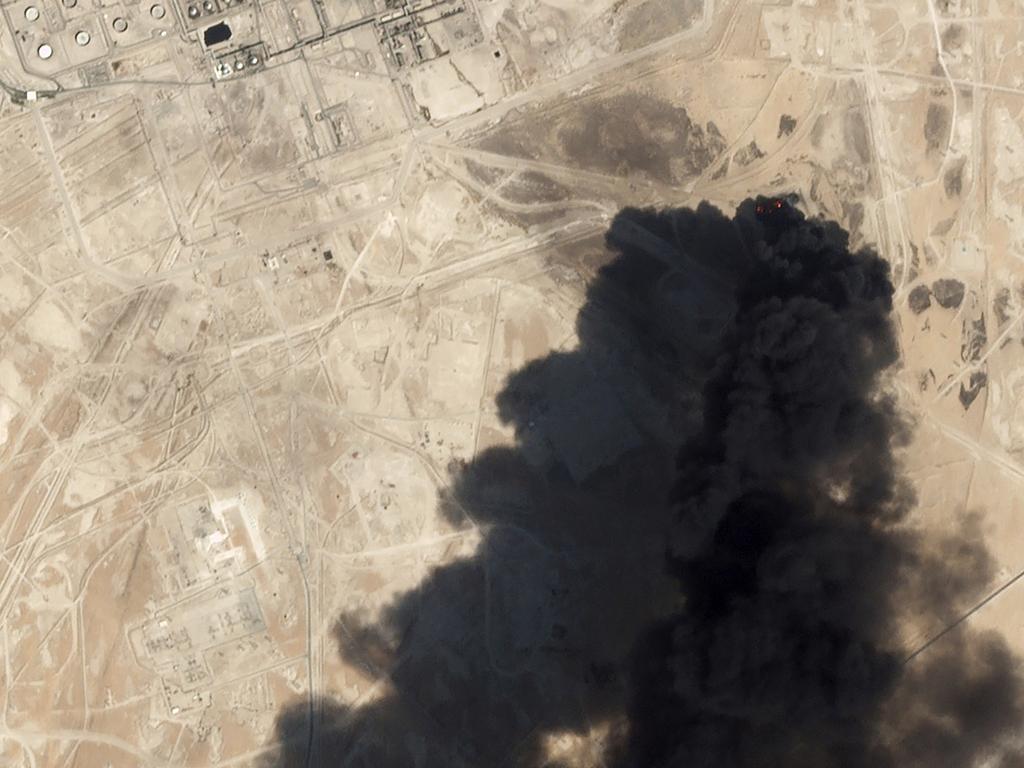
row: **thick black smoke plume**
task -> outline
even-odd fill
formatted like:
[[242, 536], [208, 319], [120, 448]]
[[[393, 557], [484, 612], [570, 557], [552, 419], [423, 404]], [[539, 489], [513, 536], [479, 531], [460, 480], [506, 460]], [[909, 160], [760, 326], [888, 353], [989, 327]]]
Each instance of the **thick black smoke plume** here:
[[884, 375], [899, 356], [890, 315], [893, 291], [887, 264], [871, 250], [849, 251], [847, 234], [835, 224], [806, 220], [797, 210], [761, 199], [741, 205], [739, 220], [748, 245], [748, 261], [736, 274], [734, 315], [722, 338], [721, 355], [704, 390], [703, 427], [681, 450], [673, 499], [676, 509], [668, 559], [686, 600], [685, 609], [649, 635], [638, 656], [628, 763], [636, 766], [795, 767], [971, 766], [987, 761], [1018, 759], [1009, 738], [1022, 725], [1021, 688], [1012, 657], [998, 638], [961, 634], [933, 653], [911, 660], [899, 636], [908, 622], [930, 627], [984, 586], [990, 574], [987, 558], [966, 529], [963, 542], [929, 540], [902, 527], [914, 499], [900, 479], [895, 450], [906, 440], [906, 429], [884, 387]]
[[762, 199], [745, 201], [733, 218], [704, 203], [694, 210], [623, 210], [600, 245], [556, 253], [554, 267], [595, 274], [577, 320], [578, 348], [536, 360], [510, 376], [497, 401], [501, 419], [515, 427], [515, 445], [487, 450], [463, 467], [441, 497], [441, 511], [456, 527], [474, 526], [482, 538], [474, 556], [439, 567], [374, 618], [341, 616], [334, 631], [342, 656], [377, 681], [372, 697], [346, 706], [323, 698], [285, 709], [278, 719], [278, 744], [264, 763], [277, 768], [515, 768], [676, 768], [836, 768], [995, 765], [1013, 755], [1011, 736], [1024, 720], [1016, 661], [999, 641], [959, 628], [908, 661], [916, 646], [903, 638], [932, 636], [958, 616], [989, 584], [990, 566], [973, 530], [950, 542], [915, 534], [905, 520], [914, 500], [901, 479], [896, 454], [909, 433], [886, 392], [885, 376], [899, 355], [890, 317], [893, 290], [885, 263], [871, 251], [850, 252], [846, 233], [833, 223], [806, 219], [795, 209]]

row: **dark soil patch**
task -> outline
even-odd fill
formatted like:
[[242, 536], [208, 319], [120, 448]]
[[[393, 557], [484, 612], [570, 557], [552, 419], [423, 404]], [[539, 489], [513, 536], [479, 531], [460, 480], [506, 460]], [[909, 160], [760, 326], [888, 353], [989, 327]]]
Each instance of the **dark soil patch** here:
[[947, 197], [957, 197], [962, 193], [964, 163], [962, 159], [955, 166], [948, 169], [943, 177], [943, 186]]
[[927, 285], [918, 285], [909, 292], [908, 299], [908, 305], [911, 311], [915, 314], [920, 314], [926, 310], [931, 306], [931, 291]]
[[940, 104], [932, 103], [928, 107], [924, 129], [927, 151], [935, 151], [946, 142], [950, 127], [951, 116], [949, 108]]
[[966, 384], [961, 382], [959, 394], [959, 400], [964, 409], [967, 411], [987, 384], [987, 374], [983, 371], [977, 371], [971, 373]]
[[700, 17], [703, 9], [703, 0], [648, 0], [637, 5], [630, 11], [619, 32], [618, 39], [620, 50], [632, 50], [645, 46], [688, 28]]
[[946, 309], [958, 308], [962, 302], [965, 294], [965, 289], [964, 285], [961, 281], [949, 278], [943, 278], [933, 282], [931, 288], [936, 301], [942, 307]]
[[574, 125], [559, 132], [559, 141], [567, 159], [575, 164], [618, 175], [638, 173], [665, 183], [674, 183], [682, 178], [702, 173], [725, 147], [725, 142], [711, 123], [705, 129], [691, 119], [686, 109], [644, 94], [623, 94], [604, 101], [587, 104]]
[[791, 135], [797, 124], [796, 119], [786, 113], [780, 116], [777, 138], [780, 138], [784, 135]]
[[765, 154], [759, 147], [755, 140], [751, 142], [737, 151], [735, 155], [735, 159], [737, 163], [744, 166], [748, 165], [756, 160], [763, 158]]

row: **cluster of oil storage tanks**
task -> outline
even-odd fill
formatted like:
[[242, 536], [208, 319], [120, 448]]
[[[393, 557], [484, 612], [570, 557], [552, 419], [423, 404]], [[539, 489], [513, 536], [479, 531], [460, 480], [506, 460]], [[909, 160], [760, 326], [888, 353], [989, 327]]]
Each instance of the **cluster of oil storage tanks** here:
[[218, 75], [224, 77], [235, 72], [240, 72], [244, 70], [248, 67], [257, 67], [262, 61], [258, 54], [251, 51], [247, 53], [239, 52], [239, 54], [232, 62], [224, 61], [219, 62], [216, 69]]
[[[84, 28], [77, 28], [71, 34], [71, 38], [76, 46], [84, 49], [93, 43], [93, 33]], [[23, 14], [25, 21], [30, 28], [37, 24], [44, 24], [39, 6], [29, 5], [24, 8]], [[51, 59], [55, 54], [54, 41], [45, 39], [36, 46], [36, 54], [40, 60], [46, 61]], [[111, 22], [111, 29], [115, 38], [127, 32], [129, 28], [129, 21], [124, 16], [116, 16]], [[161, 3], [155, 3], [149, 7], [150, 16], [154, 19], [161, 20], [166, 16], [166, 8]], [[75, 8], [78, 4], [78, 0], [62, 0], [63, 7], [69, 11]]]
[[246, 0], [220, 0], [220, 3], [213, 0], [203, 0], [203, 3], [193, 3], [188, 5], [186, 11], [187, 15], [190, 20], [195, 20], [203, 16], [213, 15], [219, 13], [226, 8], [235, 5], [242, 5]]

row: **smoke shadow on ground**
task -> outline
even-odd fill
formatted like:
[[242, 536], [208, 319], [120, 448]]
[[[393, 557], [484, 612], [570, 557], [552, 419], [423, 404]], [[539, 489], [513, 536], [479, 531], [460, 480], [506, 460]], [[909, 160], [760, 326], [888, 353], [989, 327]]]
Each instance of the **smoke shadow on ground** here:
[[1023, 712], [1015, 659], [998, 640], [960, 632], [925, 659], [905, 665], [899, 623], [908, 612], [926, 625], [943, 621], [988, 582], [990, 566], [984, 551], [968, 543], [926, 540], [903, 524], [912, 501], [893, 454], [906, 439], [906, 427], [883, 392], [883, 375], [898, 359], [890, 315], [892, 288], [885, 263], [870, 251], [849, 252], [847, 234], [832, 222], [808, 221], [797, 210], [761, 198], [745, 201], [731, 218], [706, 203], [692, 209], [622, 210], [605, 235], [609, 259], [592, 281], [577, 319], [578, 347], [539, 359], [510, 376], [497, 400], [500, 417], [515, 429], [515, 445], [487, 450], [460, 468], [439, 501], [440, 513], [454, 524], [475, 526], [482, 538], [474, 556], [435, 568], [417, 588], [401, 595], [373, 622], [342, 615], [333, 630], [340, 654], [379, 680], [377, 698], [349, 708], [325, 699], [287, 708], [278, 717], [275, 747], [263, 763], [270, 768], [309, 766], [392, 767], [580, 766], [969, 765], [1000, 750]]

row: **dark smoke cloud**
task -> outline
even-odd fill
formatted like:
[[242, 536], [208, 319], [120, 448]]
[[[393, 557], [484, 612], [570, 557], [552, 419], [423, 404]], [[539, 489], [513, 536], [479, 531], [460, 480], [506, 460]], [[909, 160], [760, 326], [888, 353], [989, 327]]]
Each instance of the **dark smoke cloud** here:
[[[510, 377], [497, 402], [501, 419], [515, 427], [516, 445], [486, 451], [462, 468], [440, 499], [440, 511], [456, 525], [473, 523], [484, 536], [475, 556], [437, 568], [414, 590], [399, 596], [377, 619], [343, 615], [334, 630], [340, 654], [379, 682], [378, 697], [353, 707], [322, 699], [283, 710], [277, 722], [277, 747], [264, 764], [276, 768], [307, 766], [457, 768], [618, 766], [622, 768], [808, 766], [971, 766], [988, 757], [1010, 758], [1009, 738], [1022, 716], [1016, 661], [999, 640], [958, 628], [912, 659], [904, 636], [935, 633], [952, 623], [989, 582], [990, 564], [973, 530], [952, 541], [921, 536], [905, 523], [913, 501], [894, 456], [909, 435], [883, 380], [899, 355], [890, 320], [892, 288], [885, 263], [870, 251], [849, 252], [847, 235], [834, 223], [807, 219], [787, 206], [758, 217], [750, 199], [730, 218], [706, 203], [693, 210], [623, 210], [606, 233], [606, 248], [559, 254], [558, 260], [595, 273], [577, 321], [579, 348], [538, 359]], [[605, 732], [586, 752], [550, 757], [552, 736]]]
[[[963, 541], [927, 539], [901, 526], [911, 508], [913, 496], [899, 477], [895, 452], [908, 433], [882, 383], [899, 354], [890, 317], [893, 290], [887, 264], [871, 250], [849, 251], [847, 234], [835, 224], [807, 220], [795, 209], [776, 211], [760, 199], [740, 206], [751, 257], [737, 279], [735, 314], [723, 338], [721, 356], [704, 390], [703, 428], [680, 451], [669, 559], [686, 601], [685, 610], [650, 634], [638, 656], [630, 743], [622, 762], [637, 766], [972, 766], [983, 760], [1019, 759], [1009, 743], [1023, 715], [1015, 660], [997, 637], [962, 633], [937, 652], [909, 661], [899, 638], [902, 620], [932, 625], [985, 586], [991, 571], [984, 550]], [[750, 223], [754, 205], [768, 208], [763, 227]]]

